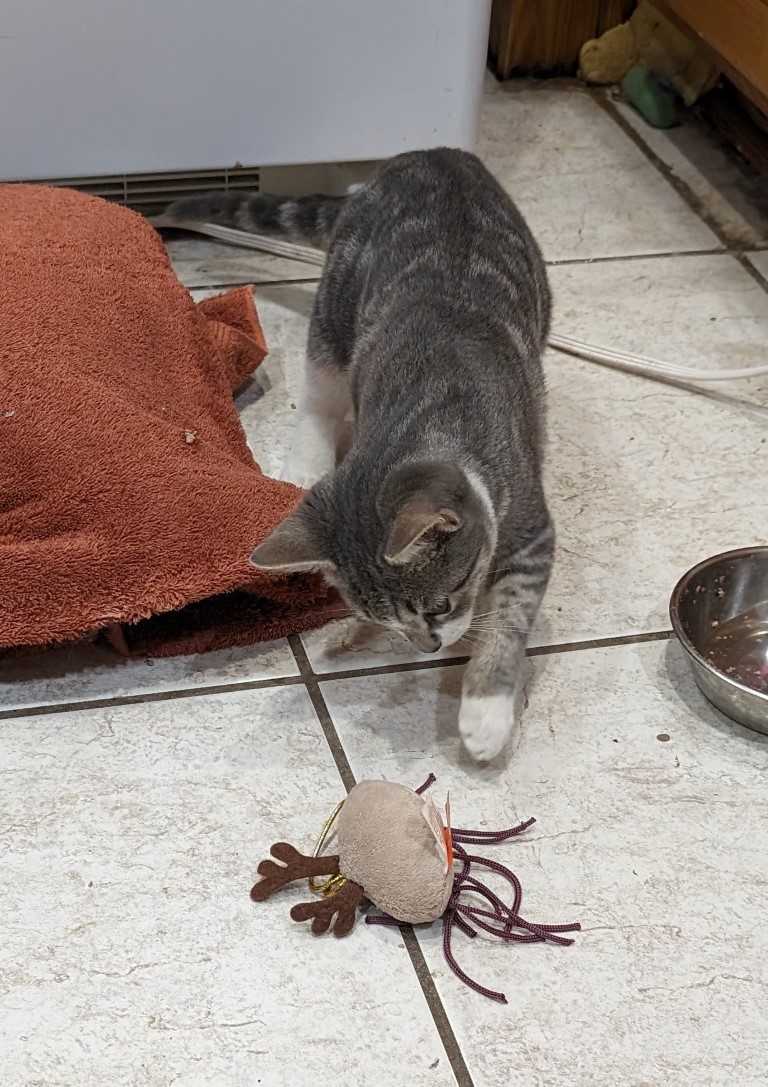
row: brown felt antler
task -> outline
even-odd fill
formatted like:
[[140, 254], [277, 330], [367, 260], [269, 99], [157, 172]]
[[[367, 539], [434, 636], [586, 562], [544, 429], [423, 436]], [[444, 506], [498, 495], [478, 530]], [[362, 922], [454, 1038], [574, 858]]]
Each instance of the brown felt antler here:
[[357, 909], [364, 896], [363, 888], [353, 881], [347, 880], [337, 891], [317, 900], [297, 904], [290, 911], [291, 918], [296, 921], [305, 921], [313, 918], [311, 930], [314, 935], [323, 935], [330, 927], [337, 938], [350, 934], [355, 922]]
[[288, 843], [281, 842], [273, 845], [270, 850], [271, 855], [283, 864], [279, 865], [268, 859], [263, 860], [259, 865], [257, 871], [263, 878], [252, 887], [250, 896], [253, 901], [264, 901], [274, 893], [290, 883], [303, 878], [338, 875], [339, 869], [339, 856], [306, 857]]

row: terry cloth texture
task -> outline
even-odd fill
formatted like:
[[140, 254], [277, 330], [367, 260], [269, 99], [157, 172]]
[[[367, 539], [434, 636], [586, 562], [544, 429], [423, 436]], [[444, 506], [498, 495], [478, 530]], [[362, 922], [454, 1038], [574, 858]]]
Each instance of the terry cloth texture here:
[[165, 656], [266, 640], [318, 626], [340, 608], [322, 580], [308, 576], [276, 577], [251, 568], [248, 554], [301, 500], [300, 490], [263, 476], [251, 455], [231, 396], [263, 360], [267, 351], [249, 287], [196, 304], [175, 277], [159, 235], [136, 213], [72, 191], [40, 186], [0, 185], [0, 652], [77, 641], [100, 631], [123, 653]]

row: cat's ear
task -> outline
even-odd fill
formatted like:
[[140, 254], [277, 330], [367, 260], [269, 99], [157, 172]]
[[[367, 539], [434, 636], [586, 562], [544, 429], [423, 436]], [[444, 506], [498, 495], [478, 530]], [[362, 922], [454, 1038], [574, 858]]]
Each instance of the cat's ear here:
[[326, 571], [333, 565], [311, 531], [309, 518], [303, 506], [299, 506], [291, 515], [277, 526], [270, 535], [251, 553], [250, 563], [259, 569], [288, 572]]
[[445, 507], [437, 507], [427, 494], [416, 494], [402, 505], [398, 511], [391, 526], [384, 550], [384, 559], [391, 566], [403, 566], [425, 557], [425, 553], [435, 547], [441, 535], [456, 532], [462, 525], [462, 520], [455, 510]]

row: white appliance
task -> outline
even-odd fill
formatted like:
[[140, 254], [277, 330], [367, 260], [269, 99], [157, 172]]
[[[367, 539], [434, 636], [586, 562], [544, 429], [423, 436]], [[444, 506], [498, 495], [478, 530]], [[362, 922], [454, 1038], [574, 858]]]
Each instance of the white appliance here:
[[64, 0], [5, 0], [0, 7], [0, 180], [87, 179], [118, 175], [194, 172], [289, 164], [379, 159], [404, 150], [444, 144], [472, 148], [476, 137], [486, 54], [491, 0]]

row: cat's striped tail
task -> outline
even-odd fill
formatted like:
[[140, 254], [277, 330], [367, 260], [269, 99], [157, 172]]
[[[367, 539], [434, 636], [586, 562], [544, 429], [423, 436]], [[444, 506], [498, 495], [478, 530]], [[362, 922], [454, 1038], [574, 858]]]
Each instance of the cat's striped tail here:
[[180, 199], [171, 204], [160, 217], [164, 226], [211, 223], [250, 233], [275, 235], [323, 248], [329, 244], [337, 219], [345, 200], [343, 196], [310, 195], [297, 197], [236, 191], [232, 192], [216, 192]]

